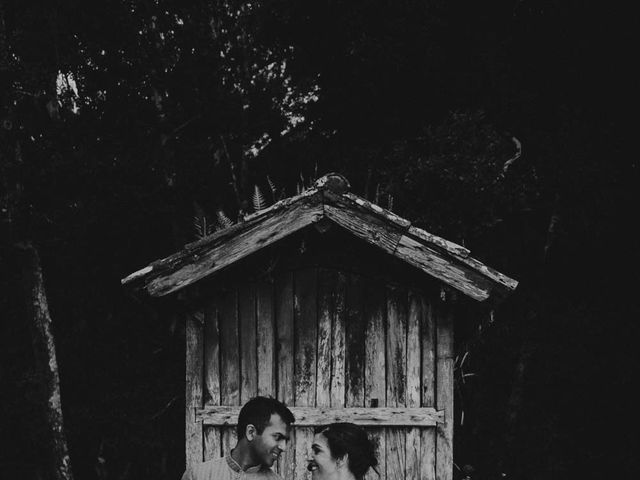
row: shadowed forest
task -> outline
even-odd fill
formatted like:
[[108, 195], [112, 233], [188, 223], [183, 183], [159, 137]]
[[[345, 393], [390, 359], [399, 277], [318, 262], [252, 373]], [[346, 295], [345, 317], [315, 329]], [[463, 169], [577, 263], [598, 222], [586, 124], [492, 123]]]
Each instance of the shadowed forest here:
[[416, 226], [469, 248], [473, 256], [520, 282], [515, 294], [482, 317], [469, 313], [456, 327], [456, 375], [455, 478], [492, 479], [628, 478], [635, 466], [630, 446], [638, 434], [629, 426], [636, 404], [631, 392], [638, 359], [638, 301], [629, 275], [638, 267], [635, 205], [638, 186], [638, 156], [630, 144], [636, 139], [632, 42], [637, 26], [631, 13], [601, 2], [494, 1], [327, 1], [313, 2], [198, 0], [114, 0], [106, 2], [3, 0], [0, 4], [0, 478], [48, 480], [50, 449], [44, 413], [45, 390], [35, 351], [27, 282], [34, 266], [26, 251], [38, 251], [55, 338], [64, 424], [73, 474], [77, 480], [178, 479], [184, 468], [184, 319], [171, 299], [147, 303], [127, 294], [119, 281], [128, 274], [280, 198], [294, 195], [327, 172], [339, 172], [351, 181], [352, 191], [412, 221]]

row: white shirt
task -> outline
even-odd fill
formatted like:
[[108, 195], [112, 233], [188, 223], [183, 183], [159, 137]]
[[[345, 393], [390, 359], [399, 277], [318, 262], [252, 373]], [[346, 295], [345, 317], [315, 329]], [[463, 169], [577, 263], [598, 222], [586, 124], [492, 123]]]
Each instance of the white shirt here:
[[238, 463], [229, 455], [224, 457], [204, 462], [186, 470], [182, 477], [182, 480], [276, 480], [282, 480], [281, 477], [269, 468], [261, 465], [249, 468], [243, 471]]

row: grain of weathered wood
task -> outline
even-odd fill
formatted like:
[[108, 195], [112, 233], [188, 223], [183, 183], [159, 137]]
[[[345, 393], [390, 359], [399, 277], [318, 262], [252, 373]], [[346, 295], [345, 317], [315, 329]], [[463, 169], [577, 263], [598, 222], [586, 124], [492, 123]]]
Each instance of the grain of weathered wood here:
[[[237, 298], [237, 289], [230, 289], [222, 293], [220, 297], [218, 313], [220, 336], [221, 358], [221, 402], [225, 405], [240, 405], [240, 365]], [[228, 446], [231, 441], [229, 429], [222, 431], [222, 437], [223, 449]]]
[[345, 304], [346, 300], [346, 276], [342, 271], [337, 271], [335, 281], [335, 289], [333, 295], [332, 336], [332, 344], [331, 399], [330, 405], [335, 408], [345, 406], [345, 351], [346, 337], [345, 322], [346, 308]]
[[195, 420], [195, 411], [203, 406], [202, 384], [203, 374], [203, 338], [202, 325], [194, 316], [188, 315], [186, 319], [185, 333], [186, 337], [186, 396], [185, 401], [186, 405], [185, 424], [186, 450], [186, 463], [187, 467], [194, 465], [203, 461], [203, 439], [202, 420]]
[[218, 314], [220, 337], [221, 359], [221, 400], [224, 405], [240, 405], [240, 369], [238, 319], [237, 302], [237, 289], [228, 289], [220, 295]]
[[204, 433], [204, 461], [220, 458], [222, 455], [221, 432], [219, 427], [211, 426], [203, 426]]
[[386, 339], [386, 295], [384, 287], [376, 282], [368, 282], [366, 293], [366, 300], [365, 309], [366, 315], [365, 366], [365, 406], [372, 407], [372, 401], [379, 407], [386, 407], [386, 371], [387, 367], [385, 359]]
[[317, 377], [316, 402], [317, 407], [329, 407], [331, 404], [331, 389], [332, 347], [331, 343], [332, 335], [332, 318], [334, 314], [334, 292], [336, 275], [336, 271], [321, 268], [318, 272], [318, 320]]
[[[415, 408], [421, 406], [421, 347], [420, 326], [423, 313], [421, 300], [418, 292], [409, 290], [408, 301], [407, 344], [407, 375], [406, 406]], [[421, 433], [419, 428], [409, 428], [406, 432], [406, 479], [421, 479]]]
[[[366, 328], [365, 351], [365, 407], [386, 407], [386, 373], [385, 350], [386, 340], [385, 336], [386, 324], [386, 295], [384, 286], [380, 282], [368, 281], [365, 290], [365, 308]], [[384, 478], [386, 470], [386, 433], [384, 428], [371, 428], [370, 435], [376, 440], [379, 464], [378, 470]], [[366, 475], [365, 480], [379, 480], [378, 474], [371, 469]]]
[[356, 213], [329, 205], [325, 205], [324, 209], [325, 216], [363, 240], [368, 243], [378, 247], [389, 253], [394, 252], [401, 236], [401, 233], [378, 218], [370, 214], [360, 213]]
[[406, 472], [405, 455], [406, 438], [404, 429], [394, 428], [388, 428], [386, 432], [386, 479], [391, 480], [404, 480]]
[[144, 282], [143, 288], [152, 296], [163, 296], [191, 284], [224, 268], [268, 245], [272, 244], [322, 218], [322, 206], [317, 203], [305, 202], [297, 203], [276, 215], [260, 218], [246, 224], [243, 229], [238, 229], [234, 235], [225, 235], [182, 251], [155, 264], [150, 272], [142, 278]]
[[346, 407], [353, 407], [364, 406], [364, 388], [365, 340], [366, 321], [364, 317], [364, 292], [365, 282], [363, 278], [357, 274], [349, 273], [347, 280], [346, 311], [346, 346], [345, 365]]
[[462, 258], [466, 258], [470, 255], [470, 251], [462, 246], [438, 236], [432, 234], [422, 229], [412, 226], [408, 228], [407, 234], [420, 239], [423, 243], [432, 245], [433, 247], [438, 248]]
[[[368, 407], [326, 408], [309, 406], [311, 407], [289, 407], [296, 419], [295, 423], [296, 427], [309, 427], [338, 422], [349, 422], [368, 427], [432, 427], [444, 421], [444, 413], [433, 408], [387, 407], [372, 408]], [[203, 421], [204, 425], [212, 425], [225, 426], [236, 425], [240, 406], [207, 406], [197, 411], [195, 418]]]
[[[284, 272], [277, 277], [275, 284], [275, 296], [277, 339], [276, 353], [277, 357], [277, 398], [291, 407], [294, 403], [294, 388], [293, 384], [294, 372], [294, 307], [293, 276], [292, 272]], [[295, 430], [293, 430], [287, 449], [278, 460], [278, 470], [286, 480], [293, 480], [293, 471], [295, 459]]]
[[263, 281], [256, 284], [256, 304], [257, 326], [257, 345], [258, 351], [257, 355], [258, 369], [258, 395], [276, 397], [275, 352], [276, 339], [275, 334], [274, 296], [272, 283]]
[[204, 376], [206, 392], [205, 399], [205, 404], [216, 405], [220, 405], [220, 342], [218, 322], [218, 309], [215, 300], [209, 302], [205, 309], [204, 324]]
[[[295, 406], [314, 407], [316, 396], [317, 338], [318, 317], [317, 298], [318, 287], [317, 280], [317, 269], [314, 267], [297, 270], [294, 275], [294, 302], [295, 356], [294, 370], [295, 378]], [[312, 429], [304, 428], [296, 428], [295, 459], [295, 480], [311, 479], [311, 472], [306, 471], [307, 450], [313, 435]]]
[[278, 277], [276, 281], [276, 320], [278, 341], [277, 346], [278, 388], [278, 399], [290, 406], [294, 404], [294, 390], [293, 386], [294, 368], [294, 354], [293, 350], [294, 332], [293, 275], [291, 272], [285, 272]]
[[438, 279], [476, 300], [481, 301], [488, 299], [491, 294], [492, 289], [496, 284], [478, 273], [466, 268], [459, 263], [448, 259], [429, 247], [409, 236], [403, 235], [397, 245], [396, 256], [421, 269]]
[[[221, 396], [220, 389], [220, 358], [219, 339], [218, 316], [218, 307], [215, 299], [210, 301], [205, 309], [204, 322], [204, 374], [206, 394], [205, 405], [220, 405]], [[221, 432], [219, 428], [213, 427], [207, 427], [204, 433], [204, 459], [207, 460], [217, 458], [221, 455]]]
[[406, 229], [410, 227], [411, 222], [398, 216], [392, 212], [362, 198], [350, 193], [346, 193], [342, 195], [342, 201], [348, 205], [347, 201], [351, 201], [351, 208], [354, 208], [354, 204], [358, 206], [361, 209], [371, 212], [392, 224], [401, 229]]
[[444, 410], [445, 423], [437, 426], [436, 451], [436, 480], [453, 480], [453, 456], [454, 388], [453, 365], [454, 347], [453, 343], [454, 339], [452, 307], [448, 303], [440, 302], [436, 309], [437, 366], [436, 373], [436, 404], [438, 409]]
[[312, 428], [298, 427], [296, 429], [295, 450], [296, 448], [295, 457], [295, 461], [294, 476], [295, 480], [311, 480], [312, 474], [307, 469], [310, 447], [312, 443], [314, 435]]
[[[422, 357], [422, 407], [428, 407], [435, 406], [435, 382], [436, 372], [435, 349], [435, 320], [432, 305], [427, 296], [422, 294], [420, 300], [422, 306], [421, 331]], [[436, 458], [436, 430], [432, 428], [427, 429], [423, 429], [421, 433], [421, 474], [423, 479], [428, 480], [435, 480]]]
[[257, 394], [257, 385], [258, 381], [257, 376], [258, 369], [257, 362], [257, 347], [256, 332], [257, 328], [256, 317], [256, 308], [255, 285], [246, 283], [239, 288], [238, 293], [239, 330], [240, 350], [240, 369], [241, 373], [240, 392], [240, 402], [242, 405]]
[[229, 455], [231, 451], [235, 446], [237, 442], [237, 432], [235, 427], [222, 428], [222, 452], [224, 456]]
[[312, 406], [315, 402], [316, 385], [317, 345], [317, 268], [306, 268], [295, 272], [294, 279], [294, 317], [295, 361], [294, 366], [295, 406]]
[[[404, 406], [406, 402], [406, 387], [407, 331], [407, 291], [399, 287], [391, 286], [387, 289], [387, 317], [388, 321], [387, 344], [387, 406]], [[405, 452], [406, 436], [404, 429], [391, 428], [387, 429], [387, 479], [393, 480], [398, 479], [403, 479], [405, 474], [406, 458]]]
[[296, 438], [297, 428], [292, 428], [290, 434], [290, 439], [287, 444], [287, 450], [278, 458], [277, 469], [281, 476], [286, 480], [295, 480], [296, 454]]

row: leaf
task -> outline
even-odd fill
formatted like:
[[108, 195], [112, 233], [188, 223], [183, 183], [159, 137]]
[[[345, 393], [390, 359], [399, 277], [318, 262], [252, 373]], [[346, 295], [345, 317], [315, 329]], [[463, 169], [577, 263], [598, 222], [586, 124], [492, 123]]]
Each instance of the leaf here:
[[256, 184], [254, 187], [254, 192], [252, 198], [253, 205], [255, 212], [263, 210], [267, 207], [267, 203], [259, 187]]
[[201, 239], [209, 235], [215, 231], [215, 226], [209, 220], [207, 216], [202, 208], [198, 203], [194, 203], [194, 207], [195, 211], [194, 221], [195, 233], [197, 238]]
[[231, 219], [228, 218], [222, 209], [220, 209], [216, 212], [216, 216], [218, 224], [222, 229], [225, 228], [231, 227], [234, 223]]
[[268, 175], [267, 176], [267, 182], [271, 192], [273, 201], [275, 202], [277, 197], [277, 188], [273, 181], [272, 181]]

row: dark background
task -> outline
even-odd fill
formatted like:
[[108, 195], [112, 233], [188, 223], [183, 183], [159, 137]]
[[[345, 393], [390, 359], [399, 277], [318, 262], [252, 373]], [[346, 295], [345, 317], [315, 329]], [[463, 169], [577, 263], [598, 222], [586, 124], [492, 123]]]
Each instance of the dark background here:
[[[461, 478], [463, 465], [473, 465], [472, 479], [622, 478], [636, 471], [633, 381], [638, 359], [636, 192], [638, 186], [636, 82], [634, 73], [636, 16], [618, 5], [598, 1], [402, 1], [236, 2], [110, 1], [95, 5], [69, 0], [45, 2], [7, 0], [0, 4], [0, 442], [0, 478], [47, 479], [41, 380], [34, 362], [16, 244], [30, 240], [40, 251], [57, 346], [65, 422], [76, 479], [178, 478], [184, 466], [184, 322], [171, 301], [145, 304], [123, 292], [119, 279], [197, 238], [204, 222], [220, 224], [219, 210], [232, 220], [252, 210], [256, 185], [267, 202], [294, 194], [328, 171], [340, 171], [350, 180], [353, 192], [381, 204], [429, 231], [466, 246], [475, 257], [521, 282], [515, 294], [490, 315], [468, 312], [456, 327], [458, 367], [455, 476]], [[73, 76], [79, 93], [55, 86], [60, 73]], [[266, 134], [271, 141], [254, 156], [249, 147]]]

